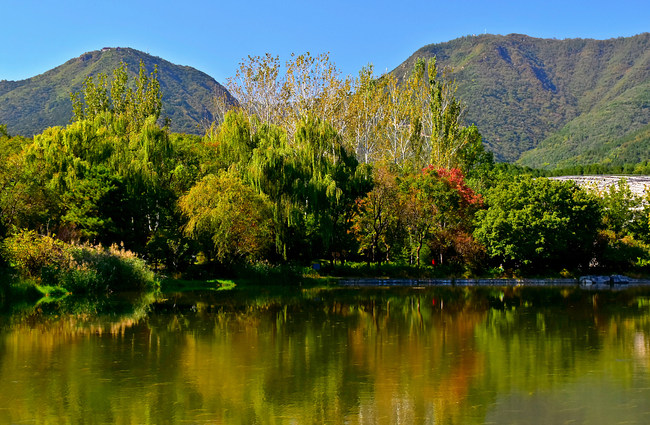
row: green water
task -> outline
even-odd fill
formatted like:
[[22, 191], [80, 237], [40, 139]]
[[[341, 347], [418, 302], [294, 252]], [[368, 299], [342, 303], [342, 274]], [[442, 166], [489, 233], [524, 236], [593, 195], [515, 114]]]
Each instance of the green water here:
[[527, 424], [650, 424], [650, 291], [589, 292], [572, 289], [509, 288], [452, 288], [398, 289], [262, 290], [159, 296], [147, 295], [115, 306], [109, 300], [75, 301], [12, 310], [6, 306], [0, 322], [0, 423], [150, 424], [284, 424], [338, 423]]

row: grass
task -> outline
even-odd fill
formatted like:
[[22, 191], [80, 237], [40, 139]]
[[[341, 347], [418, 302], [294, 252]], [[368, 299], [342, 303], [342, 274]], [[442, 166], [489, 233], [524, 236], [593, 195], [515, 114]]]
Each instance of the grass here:
[[161, 279], [160, 288], [163, 293], [198, 291], [222, 291], [234, 289], [247, 289], [278, 287], [299, 287], [303, 289], [323, 288], [335, 286], [340, 278], [391, 278], [414, 279], [467, 277], [463, 271], [451, 266], [425, 266], [417, 267], [413, 265], [392, 263], [385, 263], [381, 265], [373, 264], [369, 266], [365, 263], [359, 262], [348, 262], [343, 265], [332, 265], [326, 261], [316, 262], [321, 265], [318, 271], [311, 266], [305, 266], [294, 264], [273, 265], [268, 263], [261, 263], [241, 265], [233, 269], [226, 270], [215, 269], [211, 270], [202, 266], [198, 266], [194, 269], [179, 277]]
[[34, 287], [44, 296], [42, 297], [48, 298], [54, 300], [59, 300], [71, 294], [66, 289], [59, 286], [43, 285], [38, 285], [38, 284]]
[[191, 291], [222, 291], [234, 289], [237, 285], [233, 280], [221, 279], [198, 280], [190, 279], [176, 279], [166, 278], [161, 281], [160, 288], [162, 293], [167, 293]]

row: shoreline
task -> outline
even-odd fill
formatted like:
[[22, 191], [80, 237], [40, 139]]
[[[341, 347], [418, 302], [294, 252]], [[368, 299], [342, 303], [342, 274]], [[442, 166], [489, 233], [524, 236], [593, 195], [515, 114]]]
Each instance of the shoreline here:
[[440, 286], [475, 287], [502, 287], [506, 286], [511, 287], [521, 286], [538, 287], [579, 287], [585, 289], [623, 289], [637, 287], [650, 287], [650, 279], [630, 279], [626, 282], [610, 283], [612, 282], [587, 284], [581, 283], [580, 279], [543, 278], [537, 279], [530, 278], [514, 279], [501, 279], [497, 278], [487, 279], [406, 279], [380, 278], [346, 278], [338, 280], [338, 286], [357, 287], [417, 287]]

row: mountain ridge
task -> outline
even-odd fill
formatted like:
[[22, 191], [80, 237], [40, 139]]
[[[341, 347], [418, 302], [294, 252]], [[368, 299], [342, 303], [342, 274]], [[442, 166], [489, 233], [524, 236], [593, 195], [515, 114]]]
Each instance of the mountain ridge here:
[[[633, 36], [601, 40], [577, 38], [560, 40], [537, 38], [522, 34], [497, 35], [485, 34], [462, 37], [442, 43], [424, 45], [391, 72], [401, 80], [408, 75], [417, 59], [436, 57], [440, 68], [446, 68], [458, 87], [457, 96], [466, 106], [466, 122], [477, 125], [487, 147], [502, 161], [517, 162], [525, 166], [552, 168], [595, 163], [632, 163], [646, 160], [650, 142], [650, 32]], [[132, 77], [138, 72], [140, 59], [144, 61], [149, 73], [158, 64], [163, 102], [162, 116], [171, 118], [171, 131], [199, 134], [215, 117], [217, 110], [214, 98], [224, 94], [231, 104], [237, 100], [220, 84], [210, 76], [189, 66], [175, 65], [165, 60], [128, 47], [111, 47], [85, 53], [39, 75], [20, 81], [0, 80], [0, 123], [7, 124], [10, 133], [31, 136], [50, 126], [68, 124], [72, 115], [70, 92], [79, 91], [86, 76], [105, 72], [111, 79], [112, 71], [124, 60]]]
[[163, 98], [163, 106], [161, 116], [171, 119], [171, 131], [198, 134], [202, 133], [202, 127], [213, 120], [217, 110], [214, 100], [216, 96], [225, 96], [229, 103], [237, 102], [224, 87], [210, 76], [190, 66], [177, 65], [158, 57], [127, 47], [106, 47], [99, 50], [87, 52], [39, 75], [22, 80], [14, 81], [4, 80], [0, 81], [0, 122], [7, 124], [10, 133], [28, 136], [42, 132], [47, 127], [58, 125], [66, 125], [72, 117], [72, 104], [70, 100], [70, 93], [80, 91], [87, 76], [95, 76], [101, 73], [107, 74], [109, 81], [112, 77], [112, 73], [123, 61], [126, 65], [131, 79], [138, 74], [140, 60], [144, 63], [149, 74], [158, 65], [158, 77]]
[[[577, 162], [586, 151], [598, 150], [604, 143], [624, 137], [650, 123], [650, 114], [645, 109], [650, 97], [650, 32], [637, 35], [606, 40], [584, 39], [567, 39], [561, 40], [537, 38], [521, 34], [468, 36], [442, 43], [427, 45], [419, 49], [391, 72], [399, 78], [404, 78], [418, 58], [429, 58], [436, 56], [439, 66], [451, 68], [450, 76], [456, 80], [458, 87], [457, 95], [467, 106], [467, 121], [477, 124], [488, 146], [500, 160], [514, 161], [533, 166], [565, 166]], [[616, 110], [617, 118], [611, 121], [624, 123], [630, 128], [622, 129], [612, 125], [600, 124], [598, 120], [611, 106], [617, 104], [628, 106], [626, 110]], [[577, 127], [581, 130], [575, 135], [569, 133]], [[564, 138], [572, 146], [563, 148]]]

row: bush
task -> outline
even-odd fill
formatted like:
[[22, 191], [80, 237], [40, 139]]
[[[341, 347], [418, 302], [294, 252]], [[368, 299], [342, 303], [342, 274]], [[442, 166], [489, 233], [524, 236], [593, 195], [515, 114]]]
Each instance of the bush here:
[[68, 267], [70, 257], [66, 251], [66, 244], [59, 240], [46, 236], [39, 235], [33, 231], [22, 230], [4, 240], [2, 247], [3, 256], [8, 260], [10, 266], [17, 270], [23, 278], [42, 278], [44, 273], [47, 278], [56, 273], [57, 269]]
[[105, 290], [110, 291], [139, 290], [144, 289], [154, 283], [154, 273], [147, 267], [146, 263], [132, 252], [114, 244], [107, 249], [100, 245], [96, 246], [87, 245], [79, 246], [71, 246], [70, 251], [76, 272], [72, 277], [77, 278], [70, 283], [80, 292], [84, 292], [85, 287], [87, 292], [92, 292]]
[[610, 271], [620, 271], [622, 272], [634, 269], [636, 267], [644, 267], [644, 263], [650, 260], [650, 246], [628, 234], [621, 238], [614, 232], [610, 230], [605, 230], [599, 234], [597, 259], [600, 267]]
[[141, 290], [155, 285], [154, 273], [147, 267], [146, 263], [132, 252], [115, 245], [105, 248], [101, 246], [67, 244], [51, 237], [39, 235], [31, 231], [21, 231], [6, 239], [2, 244], [2, 253], [14, 269], [25, 279], [35, 279], [44, 284], [59, 286], [72, 293], [90, 293], [135, 290]]

